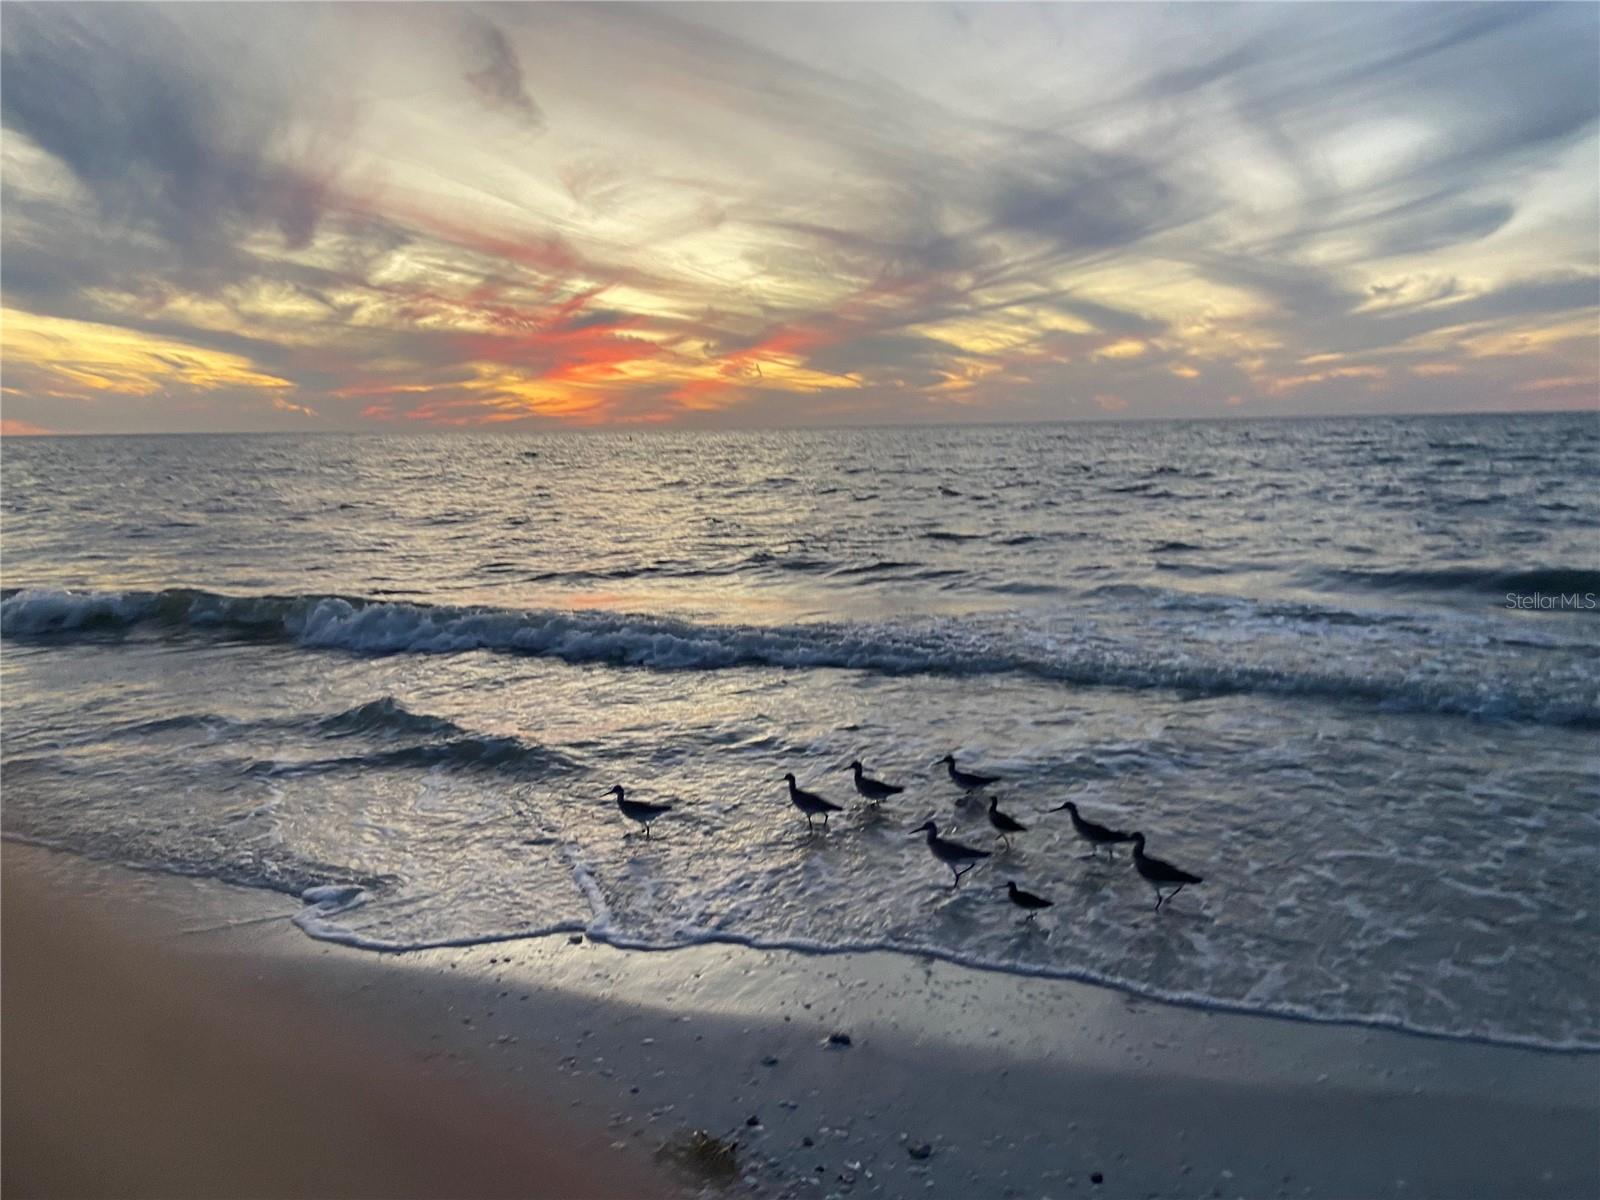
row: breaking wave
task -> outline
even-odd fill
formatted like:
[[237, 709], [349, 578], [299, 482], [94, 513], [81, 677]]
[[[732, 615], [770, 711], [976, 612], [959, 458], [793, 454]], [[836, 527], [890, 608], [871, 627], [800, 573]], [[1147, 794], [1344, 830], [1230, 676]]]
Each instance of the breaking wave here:
[[[1025, 632], [953, 619], [913, 625], [814, 623], [774, 626], [697, 623], [676, 618], [605, 611], [525, 610], [402, 603], [332, 595], [234, 597], [197, 589], [169, 589], [153, 592], [84, 593], [11, 589], [0, 601], [0, 633], [12, 638], [41, 639], [114, 635], [143, 625], [366, 654], [446, 654], [480, 650], [667, 671], [762, 667], [969, 676], [1011, 673], [1074, 686], [1171, 689], [1202, 695], [1261, 693], [1370, 704], [1394, 710], [1600, 729], [1595, 680], [1487, 684], [1479, 677], [1362, 671], [1331, 658], [1317, 669], [1238, 661], [1219, 651], [1207, 657], [1168, 654], [1154, 637], [1129, 646], [1101, 639], [1029, 638]], [[326, 719], [326, 732], [398, 726], [400, 731], [445, 736], [463, 732], [440, 718], [417, 716], [388, 698]], [[1384, 624], [1385, 616], [1309, 610], [1299, 616], [1321, 624]], [[1269, 623], [1295, 618], [1295, 612], [1263, 606], [1259, 614]], [[1198, 608], [1215, 603], [1195, 596]]]

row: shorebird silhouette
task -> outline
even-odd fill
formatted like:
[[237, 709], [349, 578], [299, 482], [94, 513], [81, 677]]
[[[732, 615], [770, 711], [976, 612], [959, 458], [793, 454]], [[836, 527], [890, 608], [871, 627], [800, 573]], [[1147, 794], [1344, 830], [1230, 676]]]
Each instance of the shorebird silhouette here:
[[1069, 800], [1049, 812], [1067, 811], [1076, 834], [1091, 845], [1091, 854], [1080, 856], [1086, 858], [1096, 857], [1100, 848], [1104, 847], [1111, 858], [1115, 859], [1114, 846], [1119, 843], [1132, 841], [1134, 835], [1092, 822], [1081, 816], [1075, 803]]
[[1002, 886], [1008, 892], [1011, 903], [1027, 912], [1026, 921], [1032, 922], [1040, 910], [1053, 906], [1053, 901], [1020, 889], [1013, 880], [1009, 880]]
[[[912, 833], [926, 832], [928, 849], [936, 858], [950, 867], [954, 876], [952, 887], [959, 887], [960, 878], [981, 860], [991, 856], [990, 852], [977, 849], [939, 836], [937, 824], [930, 819]], [[966, 863], [963, 867], [958, 868], [957, 863]]]
[[884, 800], [905, 790], [903, 786], [891, 784], [865, 776], [862, 764], [858, 761], [852, 761], [848, 768], [854, 772], [854, 786], [859, 794], [872, 803], [879, 804]]
[[656, 804], [626, 799], [624, 788], [620, 785], [616, 785], [604, 795], [614, 796], [619, 809], [625, 817], [640, 824], [647, 838], [651, 836], [650, 824], [662, 815], [673, 810], [674, 804]]
[[999, 797], [991, 795], [988, 811], [988, 818], [991, 825], [998, 831], [997, 835], [1006, 847], [1010, 849], [1009, 834], [1026, 831], [1028, 827], [997, 808]]
[[808, 829], [814, 831], [812, 821], [813, 815], [822, 815], [826, 831], [829, 813], [842, 810], [842, 806], [835, 804], [821, 796], [798, 788], [795, 775], [787, 772], [784, 778], [788, 785], [790, 801], [807, 817]]
[[999, 781], [999, 777], [982, 775], [961, 770], [956, 766], [954, 755], [948, 754], [938, 762], [946, 765], [950, 779], [965, 792], [978, 790]]
[[[1155, 908], [1158, 912], [1163, 903], [1179, 893], [1185, 885], [1203, 883], [1203, 878], [1190, 873], [1162, 860], [1150, 857], [1144, 853], [1145, 837], [1140, 831], [1132, 835], [1134, 864], [1139, 874], [1152, 886], [1158, 897]], [[1164, 885], [1176, 885], [1171, 893], [1164, 895], [1161, 890]]]

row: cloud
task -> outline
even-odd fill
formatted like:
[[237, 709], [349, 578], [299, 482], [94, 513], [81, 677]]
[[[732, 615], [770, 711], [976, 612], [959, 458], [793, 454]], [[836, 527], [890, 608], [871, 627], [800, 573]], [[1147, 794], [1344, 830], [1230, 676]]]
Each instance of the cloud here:
[[1053, 297], [1045, 302], [1046, 306], [1085, 321], [1096, 329], [1110, 333], [1149, 337], [1163, 333], [1170, 327], [1170, 322], [1114, 306], [1074, 296]]
[[509, 111], [533, 128], [542, 127], [544, 119], [540, 108], [526, 89], [522, 68], [517, 55], [504, 31], [492, 21], [479, 13], [467, 12], [462, 15], [462, 37], [467, 63], [464, 78], [484, 102], [491, 107]]
[[1194, 195], [1185, 192], [1148, 163], [1131, 154], [1101, 152], [1051, 139], [1030, 163], [1017, 163], [999, 180], [989, 204], [994, 227], [1048, 239], [1072, 251], [1093, 251], [1129, 247], [1161, 231], [1195, 220], [1204, 211]]
[[1502, 201], [1482, 202], [1458, 201], [1417, 201], [1387, 213], [1382, 227], [1372, 242], [1372, 251], [1383, 258], [1424, 254], [1487, 237], [1505, 227], [1516, 213], [1512, 204]]
[[289, 247], [305, 246], [315, 234], [329, 180], [305, 161], [288, 162], [281, 143], [286, 113], [226, 74], [226, 65], [210, 58], [166, 11], [147, 5], [89, 7], [21, 3], [9, 7], [0, 54], [0, 108], [6, 128], [22, 134], [65, 165], [93, 200], [98, 219], [133, 232], [153, 234], [185, 256], [199, 260], [228, 258], [244, 234], [258, 228], [275, 228]]
[[1558, 274], [1515, 279], [1468, 297], [1398, 306], [1349, 319], [1332, 327], [1321, 343], [1328, 351], [1345, 352], [1401, 345], [1437, 331], [1487, 324], [1541, 320], [1564, 314], [1593, 313], [1600, 304], [1600, 274], [1589, 272], [1566, 272]]

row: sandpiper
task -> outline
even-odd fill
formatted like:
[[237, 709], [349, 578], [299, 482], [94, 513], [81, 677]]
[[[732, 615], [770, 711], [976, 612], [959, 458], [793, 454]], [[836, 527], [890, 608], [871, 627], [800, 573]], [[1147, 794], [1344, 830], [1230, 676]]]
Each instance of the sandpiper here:
[[997, 835], [1006, 847], [1010, 849], [1009, 834], [1025, 831], [1029, 827], [998, 809], [998, 796], [991, 796], [988, 812], [989, 823], [998, 831]]
[[954, 756], [947, 753], [939, 762], [947, 766], [949, 776], [953, 782], [965, 792], [977, 791], [999, 781], [998, 777], [982, 775], [961, 770], [956, 766]]
[[[952, 869], [954, 878], [952, 887], [958, 887], [961, 877], [981, 860], [991, 856], [990, 852], [977, 849], [939, 836], [937, 824], [930, 819], [912, 833], [926, 832], [928, 848], [933, 855]], [[959, 863], [967, 864], [958, 868]]]
[[826, 831], [829, 814], [834, 811], [842, 811], [842, 806], [835, 804], [821, 796], [798, 788], [795, 775], [787, 772], [783, 778], [787, 782], [791, 802], [805, 814], [809, 830], [814, 830], [812, 819], [814, 815], [822, 815]]
[[622, 785], [617, 785], [604, 794], [615, 797], [618, 808], [625, 817], [641, 824], [645, 836], [649, 838], [651, 823], [662, 815], [672, 810], [674, 806], [670, 804], [656, 804], [627, 799]]
[[1003, 886], [1008, 892], [1011, 903], [1027, 912], [1026, 921], [1033, 921], [1039, 911], [1053, 906], [1053, 901], [1020, 889], [1014, 881], [1008, 880]]
[[1080, 815], [1075, 802], [1067, 801], [1050, 812], [1067, 811], [1074, 830], [1079, 837], [1091, 845], [1091, 853], [1080, 857], [1095, 857], [1102, 846], [1111, 858], [1115, 858], [1113, 846], [1118, 843], [1132, 841], [1134, 835], [1087, 820]]
[[[1158, 897], [1156, 907], [1157, 912], [1164, 902], [1177, 894], [1185, 885], [1201, 883], [1203, 879], [1162, 860], [1149, 857], [1144, 853], [1145, 837], [1140, 831], [1132, 834], [1134, 864], [1139, 874], [1150, 883]], [[1177, 885], [1170, 894], [1162, 894], [1162, 886]]]
[[891, 784], [865, 776], [862, 764], [858, 761], [852, 761], [848, 766], [854, 773], [854, 785], [858, 793], [873, 804], [880, 804], [884, 800], [905, 790], [903, 786]]

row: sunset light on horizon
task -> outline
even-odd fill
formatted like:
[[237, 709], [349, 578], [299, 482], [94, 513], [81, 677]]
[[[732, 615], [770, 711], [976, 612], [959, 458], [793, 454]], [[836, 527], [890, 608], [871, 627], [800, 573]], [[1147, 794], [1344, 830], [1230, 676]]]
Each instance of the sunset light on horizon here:
[[7, 3], [3, 23], [3, 433], [786, 426], [1595, 408], [1600, 396], [1599, 10], [1592, 4], [978, 5], [895, 4], [105, 5]]

